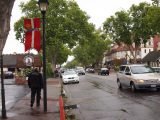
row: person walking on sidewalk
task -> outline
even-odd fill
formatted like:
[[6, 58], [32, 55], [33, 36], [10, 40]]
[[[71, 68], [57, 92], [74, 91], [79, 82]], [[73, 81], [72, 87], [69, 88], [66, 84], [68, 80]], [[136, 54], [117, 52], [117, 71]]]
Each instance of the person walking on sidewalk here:
[[37, 106], [40, 106], [41, 93], [41, 89], [43, 89], [43, 83], [42, 74], [40, 73], [38, 68], [34, 68], [36, 69], [31, 73], [29, 74], [28, 79], [28, 85], [30, 89], [31, 87], [31, 99], [30, 104], [31, 102], [30, 107], [33, 107], [33, 105], [35, 101], [35, 94], [36, 96], [36, 100]]

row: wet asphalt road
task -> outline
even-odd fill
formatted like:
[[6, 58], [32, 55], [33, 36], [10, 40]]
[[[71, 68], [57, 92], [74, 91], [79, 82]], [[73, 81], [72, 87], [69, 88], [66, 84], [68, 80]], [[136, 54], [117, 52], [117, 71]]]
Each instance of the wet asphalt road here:
[[[27, 84], [23, 85], [18, 85], [14, 84], [14, 79], [4, 79], [4, 86], [5, 92], [5, 96], [6, 110], [8, 110], [17, 102], [29, 93], [30, 93], [30, 89], [29, 89]], [[2, 108], [2, 102], [0, 101], [0, 112]], [[1, 78], [0, 80], [0, 94], [1, 92]], [[0, 96], [0, 100], [1, 100], [1, 94]], [[1, 111], [0, 114], [1, 116]]]
[[156, 89], [150, 90], [143, 90], [139, 91], [136, 93], [132, 93], [130, 88], [123, 88], [122, 90], [118, 89], [118, 87], [116, 81], [116, 75], [117, 74], [113, 73], [108, 76], [99, 76], [96, 74], [87, 74], [82, 76], [81, 74], [80, 79], [80, 83], [78, 84], [70, 84], [64, 85], [64, 89], [67, 95], [67, 102], [64, 102], [68, 105], [72, 105], [76, 104], [79, 106], [78, 109], [74, 109], [69, 111], [69, 114], [75, 114], [76, 118], [76, 120], [160, 120], [160, 91], [154, 90]]

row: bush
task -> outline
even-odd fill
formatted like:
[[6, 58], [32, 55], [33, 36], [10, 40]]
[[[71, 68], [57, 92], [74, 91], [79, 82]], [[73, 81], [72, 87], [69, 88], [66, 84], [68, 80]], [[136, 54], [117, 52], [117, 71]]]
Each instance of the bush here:
[[33, 69], [26, 68], [28, 69], [24, 69], [23, 74], [24, 77], [28, 77], [29, 74], [35, 70]]
[[119, 69], [118, 65], [117, 67], [114, 67], [115, 72], [116, 71], [120, 70]]
[[46, 72], [47, 79], [48, 78], [53, 78], [54, 77], [54, 73], [50, 63], [47, 63]]

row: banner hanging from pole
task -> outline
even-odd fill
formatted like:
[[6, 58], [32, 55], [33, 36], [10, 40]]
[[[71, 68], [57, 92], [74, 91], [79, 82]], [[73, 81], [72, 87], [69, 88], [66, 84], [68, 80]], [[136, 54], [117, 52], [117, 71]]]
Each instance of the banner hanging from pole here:
[[26, 36], [25, 41], [25, 52], [31, 48], [34, 48], [39, 51], [41, 50], [41, 34], [40, 27], [41, 29], [40, 24], [40, 18], [32, 18], [30, 19], [24, 19], [25, 32]]

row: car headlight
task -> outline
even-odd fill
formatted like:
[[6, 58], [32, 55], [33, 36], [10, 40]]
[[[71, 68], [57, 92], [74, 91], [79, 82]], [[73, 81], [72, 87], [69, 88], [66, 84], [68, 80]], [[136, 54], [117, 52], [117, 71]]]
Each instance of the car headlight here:
[[137, 79], [136, 82], [140, 83], [144, 83], [146, 81], [144, 80], [143, 80], [139, 79], [141, 80]]
[[160, 78], [159, 77], [158, 82], [160, 82]]

